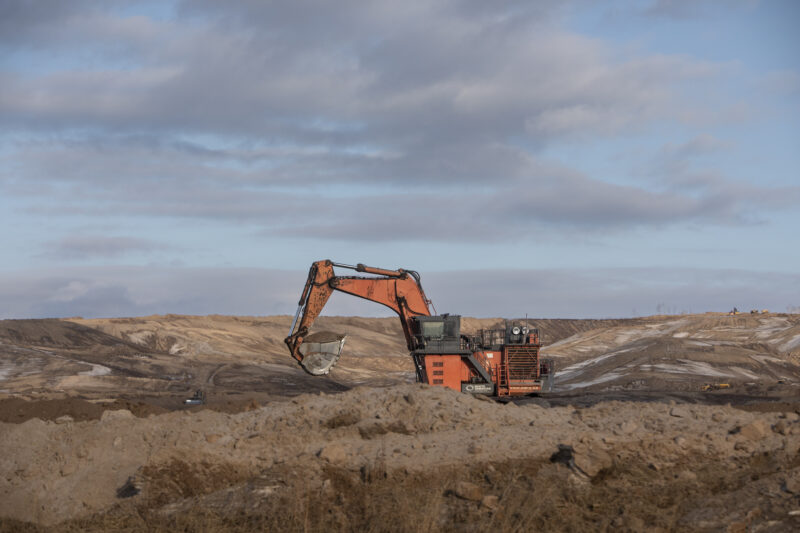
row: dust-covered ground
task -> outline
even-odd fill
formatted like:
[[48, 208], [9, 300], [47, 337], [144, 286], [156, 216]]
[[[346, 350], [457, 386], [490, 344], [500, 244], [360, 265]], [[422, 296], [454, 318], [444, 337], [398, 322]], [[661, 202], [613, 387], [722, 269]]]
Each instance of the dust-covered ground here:
[[[410, 382], [411, 369], [397, 320], [331, 317], [318, 321], [319, 328], [349, 334], [341, 360], [330, 377], [309, 377], [292, 361], [282, 343], [290, 317], [193, 317], [175, 316], [93, 320], [0, 321], [0, 530], [250, 531], [254, 530], [499, 531], [795, 531], [800, 526], [800, 317], [796, 315], [727, 316], [707, 314], [603, 321], [536, 320], [559, 371], [555, 393], [503, 403]], [[182, 400], [199, 388], [207, 392], [208, 406], [185, 407]], [[465, 330], [495, 326], [497, 319], [463, 319]]]

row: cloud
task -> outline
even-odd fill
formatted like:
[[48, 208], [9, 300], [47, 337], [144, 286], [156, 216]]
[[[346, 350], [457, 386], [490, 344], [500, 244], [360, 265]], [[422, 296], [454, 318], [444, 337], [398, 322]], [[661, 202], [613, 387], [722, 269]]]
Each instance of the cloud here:
[[41, 37], [47, 36], [53, 29], [82, 9], [87, 9], [93, 2], [77, 0], [73, 2], [64, 2], [57, 0], [43, 0], [35, 2], [24, 0], [5, 0], [0, 6], [0, 43], [7, 45], [18, 45], [37, 46], [37, 40]]
[[133, 252], [148, 252], [163, 249], [163, 245], [155, 242], [137, 238], [117, 236], [85, 235], [81, 234], [66, 236], [59, 240], [46, 244], [43, 256], [53, 259], [78, 260], [94, 258], [117, 258]]
[[[161, 142], [150, 137], [73, 141], [64, 146], [41, 143], [23, 145], [7, 160], [12, 171], [0, 172], [0, 177], [19, 198], [38, 199], [35, 204], [17, 207], [18, 212], [54, 216], [131, 217], [204, 220], [227, 224], [244, 221], [253, 224], [261, 235], [354, 241], [399, 240], [466, 241], [472, 238], [499, 240], [520, 236], [506, 229], [525, 227], [524, 235], [558, 234], [579, 230], [591, 233], [697, 222], [723, 224], [747, 220], [751, 213], [763, 207], [785, 208], [799, 192], [791, 187], [777, 189], [732, 182], [718, 173], [697, 171], [692, 164], [697, 158], [729, 148], [727, 142], [703, 134], [683, 143], [664, 145], [648, 170], [659, 182], [623, 185], [609, 183], [509, 147], [493, 144], [460, 157], [458, 151], [445, 148], [426, 160], [438, 170], [420, 167], [416, 175], [436, 174], [442, 179], [425, 183], [413, 178], [397, 184], [368, 183], [346, 176], [348, 168], [358, 175], [359, 161], [348, 163], [327, 153], [299, 156], [291, 150], [275, 147], [262, 149], [232, 148], [208, 149], [188, 142]], [[124, 251], [148, 251], [153, 243], [120, 240], [96, 244], [94, 252], [89, 242], [48, 243], [62, 257], [89, 255], [121, 256]], [[332, 168], [328, 181], [310, 178], [294, 184], [291, 175], [302, 176], [305, 165], [324, 167], [318, 156]], [[374, 176], [386, 171], [399, 178], [403, 164], [413, 169], [415, 161], [397, 163], [397, 169], [378, 156]], [[36, 181], [58, 190], [50, 202], [40, 200], [41, 188]], [[502, 179], [487, 179], [494, 171], [503, 173]], [[397, 220], [403, 220], [403, 231], [398, 230]], [[285, 162], [273, 167], [267, 160]]]
[[[18, 201], [9, 209], [18, 215], [105, 219], [119, 217], [205, 220], [220, 224], [251, 223], [258, 235], [327, 238], [352, 241], [504, 239], [510, 227], [525, 227], [525, 234], [622, 231], [634, 227], [659, 227], [697, 222], [727, 224], [748, 220], [750, 210], [778, 206], [785, 191], [731, 186], [720, 172], [698, 175], [687, 162], [726, 148], [726, 142], [706, 134], [663, 147], [661, 169], [677, 168], [671, 181], [620, 184], [620, 178], [577, 172], [566, 162], [545, 159], [546, 149], [564, 142], [611, 140], [674, 124], [682, 116], [702, 116], [709, 125], [718, 107], [686, 94], [685, 84], [718, 83], [725, 66], [685, 56], [622, 52], [607, 41], [578, 34], [562, 22], [565, 8], [561, 2], [354, 2], [224, 2], [189, 0], [174, 4], [175, 17], [155, 17], [133, 2], [50, 3], [41, 8], [18, 2], [6, 3], [6, 24], [19, 26], [3, 43], [34, 60], [10, 62], [0, 70], [0, 130], [5, 148], [0, 154], [0, 186]], [[148, 252], [148, 242], [51, 242], [60, 257], [122, 257], [129, 252]], [[653, 10], [680, 10], [677, 3], [659, 2]]]
[[[306, 187], [301, 191], [259, 182], [256, 171], [245, 169], [228, 172], [215, 164], [177, 159], [157, 152], [128, 157], [125, 151], [85, 153], [77, 148], [66, 152], [64, 158], [42, 150], [29, 153], [31, 164], [73, 180], [65, 194], [57, 196], [58, 203], [37, 202], [34, 206], [16, 208], [22, 212], [52, 216], [128, 217], [203, 220], [226, 224], [246, 222], [255, 226], [261, 235], [348, 241], [468, 241], [475, 238], [497, 241], [550, 237], [574, 231], [601, 233], [626, 231], [631, 228], [700, 222], [722, 224], [744, 220], [752, 210], [765, 206], [785, 207], [799, 192], [790, 187], [777, 190], [732, 183], [717, 174], [692, 172], [681, 154], [698, 149], [693, 142], [668, 152], [665, 167], [671, 171], [663, 181], [668, 190], [650, 190], [641, 186], [609, 184], [569, 169], [527, 158], [513, 180], [488, 183], [465, 188], [430, 188], [410, 180], [407, 188], [395, 187], [384, 191], [339, 183], [340, 192], [332, 196], [324, 187]], [[129, 252], [148, 252], [156, 249], [156, 244], [145, 240], [126, 238], [71, 237], [62, 242], [48, 243], [52, 256], [75, 259], [81, 257], [120, 257]], [[29, 194], [34, 197], [41, 191], [34, 187]], [[119, 170], [117, 180], [107, 179]]]
[[[478, 148], [488, 140], [526, 134], [541, 143], [563, 135], [594, 133], [607, 134], [633, 127], [636, 122], [671, 116], [670, 83], [705, 75], [710, 66], [687, 58], [650, 56], [618, 61], [605, 43], [559, 29], [547, 4], [512, 3], [490, 9], [476, 9], [470, 2], [424, 3], [407, 8], [384, 2], [368, 8], [362, 2], [269, 4], [186, 2], [181, 11], [198, 15], [186, 21], [158, 22], [109, 14], [78, 17], [82, 25], [72, 33], [62, 33], [53, 47], [79, 43], [106, 48], [109, 26], [131, 29], [112, 33], [127, 57], [105, 64], [101, 62], [32, 75], [24, 70], [3, 72], [0, 111], [8, 123], [27, 128], [88, 128], [120, 132], [135, 129], [174, 133], [188, 131], [242, 136], [276, 136], [273, 140], [305, 143], [319, 136], [348, 142], [352, 145], [390, 143], [394, 149], [406, 153], [445, 139], [463, 149]], [[55, 31], [64, 24], [62, 18], [40, 21]], [[329, 124], [357, 126], [330, 129]]]
[[[674, 313], [689, 312], [726, 311], [735, 306], [741, 309], [768, 308], [778, 312], [800, 304], [800, 278], [797, 274], [711, 269], [638, 268], [634, 269], [579, 269], [559, 270], [539, 269], [454, 271], [421, 273], [426, 294], [433, 300], [437, 311], [478, 317], [587, 318], [618, 317], [653, 314], [664, 309]], [[232, 268], [98, 267], [67, 268], [7, 273], [0, 279], [0, 318], [83, 317], [113, 317], [171, 313], [186, 314], [276, 315], [294, 313], [307, 273], [302, 271]], [[323, 312], [330, 315], [392, 316], [380, 306], [337, 292]]]
[[762, 77], [758, 82], [759, 88], [769, 95], [786, 96], [792, 96], [800, 93], [800, 71], [789, 69], [784, 69], [769, 72]]
[[93, 317], [138, 316], [143, 314], [144, 308], [132, 301], [127, 289], [122, 286], [111, 286], [109, 287], [96, 287], [88, 289], [78, 296], [68, 299], [51, 298], [43, 301], [33, 302], [30, 307], [31, 311], [35, 316], [46, 317]]
[[707, 134], [701, 134], [686, 142], [675, 145], [671, 143], [664, 145], [661, 149], [661, 157], [685, 158], [701, 156], [717, 152], [731, 147], [731, 143], [718, 139], [711, 135]]
[[719, 269], [618, 268], [614, 269], [518, 270], [489, 270], [430, 274], [423, 277], [428, 296], [432, 298], [440, 312], [461, 313], [468, 316], [531, 317], [556, 318], [604, 318], [655, 314], [660, 309], [668, 309], [675, 314], [685, 312], [727, 311], [737, 305], [740, 309], [765, 308], [780, 312], [800, 298], [799, 291], [785, 292], [786, 283], [796, 284], [800, 279], [798, 275]]
[[66, 267], [4, 274], [0, 279], [0, 318], [137, 316], [170, 313], [201, 314], [287, 314], [293, 311], [306, 275], [300, 272], [291, 273], [241, 268], [194, 269], [190, 268], [134, 267], [105, 266], [101, 267]]
[[730, 179], [710, 163], [709, 156], [735, 149], [735, 144], [707, 134], [702, 134], [682, 143], [668, 143], [662, 146], [652, 159], [647, 174], [654, 177], [666, 190], [665, 196], [670, 193], [689, 200], [696, 206], [695, 214], [707, 220], [720, 222], [747, 223], [764, 221], [762, 213], [766, 210], [780, 210], [788, 208], [800, 200], [800, 186], [795, 185], [781, 186], [758, 185], [758, 179]]
[[657, 17], [664, 17], [674, 19], [689, 19], [700, 18], [716, 11], [721, 8], [726, 9], [745, 7], [751, 7], [757, 4], [759, 0], [654, 0], [651, 5], [644, 10], [645, 15]]

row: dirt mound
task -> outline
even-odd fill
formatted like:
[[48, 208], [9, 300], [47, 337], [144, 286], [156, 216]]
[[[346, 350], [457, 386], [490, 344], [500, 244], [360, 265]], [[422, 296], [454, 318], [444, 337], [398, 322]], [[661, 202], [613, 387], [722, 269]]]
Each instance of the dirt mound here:
[[[362, 531], [527, 531], [535, 525], [549, 531], [756, 531], [779, 532], [795, 530], [800, 522], [792, 513], [793, 494], [776, 488], [797, 478], [800, 471], [772, 454], [764, 459], [745, 459], [729, 463], [697, 455], [671, 467], [655, 469], [646, 461], [629, 456], [621, 457], [591, 481], [583, 479], [567, 466], [547, 460], [505, 460], [472, 464], [462, 469], [434, 467], [424, 472], [412, 473], [381, 468], [360, 472], [334, 467], [325, 468], [326, 485], [322, 490], [305, 486], [299, 473], [271, 470], [237, 485], [214, 474], [205, 477], [205, 469], [190, 471], [190, 476], [176, 475], [177, 479], [192, 479], [188, 497], [175, 500], [182, 487], [171, 479], [164, 479], [163, 487], [174, 503], [155, 508], [137, 504], [121, 504], [107, 512], [58, 524], [64, 531]], [[7, 525], [31, 531], [47, 531], [44, 527], [6, 520]], [[210, 487], [219, 482], [212, 493], [197, 493], [197, 487]], [[758, 496], [760, 490], [771, 497]]]
[[132, 497], [138, 495], [137, 483], [148, 488], [146, 495], [147, 500], [146, 504], [148, 508], [160, 507], [178, 500], [200, 496], [212, 493], [222, 488], [228, 487], [244, 481], [251, 475], [246, 468], [228, 463], [202, 461], [195, 463], [190, 463], [177, 458], [167, 462], [143, 467], [140, 474], [139, 479], [123, 486], [122, 490], [129, 486], [133, 489], [126, 493], [118, 491], [118, 497]]
[[106, 411], [100, 420], [57, 424], [32, 419], [23, 424], [0, 424], [0, 448], [9, 451], [0, 458], [0, 516], [52, 526], [101, 529], [115, 522], [139, 529], [184, 525], [200, 516], [212, 524], [240, 523], [248, 529], [275, 521], [275, 511], [290, 531], [328, 523], [335, 529], [370, 529], [388, 516], [400, 516], [398, 524], [425, 521], [431, 530], [460, 530], [471, 525], [502, 524], [500, 530], [524, 529], [532, 523], [549, 523], [552, 530], [575, 530], [585, 523], [640, 531], [642, 522], [670, 530], [723, 529], [732, 523], [794, 525], [793, 511], [800, 503], [800, 415], [793, 412], [751, 413], [726, 406], [602, 403], [588, 408], [505, 405], [434, 387], [407, 385], [384, 389], [358, 388], [338, 395], [307, 395], [237, 415], [205, 411], [136, 418], [128, 411]]

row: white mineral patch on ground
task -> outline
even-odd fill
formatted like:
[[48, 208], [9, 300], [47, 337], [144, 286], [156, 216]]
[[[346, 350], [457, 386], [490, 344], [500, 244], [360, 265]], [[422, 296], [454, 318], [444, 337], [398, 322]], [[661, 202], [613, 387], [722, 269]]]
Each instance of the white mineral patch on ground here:
[[7, 364], [1, 363], [0, 364], [0, 380], [3, 380], [7, 378], [11, 373], [14, 369], [14, 365], [6, 363]]
[[739, 367], [730, 367], [730, 370], [734, 373], [737, 378], [755, 379], [759, 379], [762, 377], [757, 374], [749, 370]]
[[700, 376], [723, 377], [732, 377], [732, 374], [725, 372], [720, 369], [713, 367], [707, 363], [696, 361], [679, 360], [679, 364], [665, 364], [663, 363], [651, 365], [645, 364], [640, 367], [642, 370], [651, 372], [656, 371], [675, 374], [687, 374]]
[[756, 329], [757, 332], [767, 332], [770, 336], [776, 332], [791, 328], [793, 326], [786, 317], [772, 317], [768, 318], [760, 319], [760, 324]]
[[791, 339], [787, 342], [779, 347], [781, 351], [785, 351], [784, 352], [792, 350], [800, 345], [800, 333]]
[[180, 353], [186, 350], [186, 346], [181, 345], [177, 343], [170, 347], [169, 352], [171, 355], [175, 355]]
[[133, 332], [127, 332], [127, 338], [132, 342], [138, 344], [146, 344], [149, 338], [153, 337], [153, 332], [149, 331], [137, 331]]
[[693, 340], [690, 340], [686, 343], [692, 346], [702, 346], [707, 347], [712, 345], [711, 343]]
[[629, 350], [623, 350], [607, 354], [597, 357], [580, 362], [565, 368], [559, 372], [556, 372], [556, 379], [568, 379], [575, 374], [579, 373], [583, 368], [593, 365], [610, 358], [620, 353]]
[[764, 355], [751, 355], [750, 357], [755, 360], [762, 363], [771, 362], [769, 363], [785, 364], [786, 361], [775, 357]]
[[102, 376], [107, 375], [111, 373], [111, 369], [102, 365], [96, 364], [86, 363], [91, 365], [91, 369], [87, 371], [79, 372], [79, 375], [84, 376]]

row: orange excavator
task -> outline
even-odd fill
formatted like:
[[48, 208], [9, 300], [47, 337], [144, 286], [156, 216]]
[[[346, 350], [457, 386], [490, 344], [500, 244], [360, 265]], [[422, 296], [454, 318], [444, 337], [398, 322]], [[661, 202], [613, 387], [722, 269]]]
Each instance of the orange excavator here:
[[[418, 272], [403, 269], [391, 270], [370, 267], [360, 264], [354, 266], [322, 260], [312, 263], [289, 334], [285, 341], [291, 354], [307, 372], [313, 375], [327, 375], [339, 359], [345, 340], [345, 336], [328, 332], [309, 334], [309, 330], [334, 291], [343, 292], [385, 305], [398, 314], [410, 353], [413, 358], [418, 382], [442, 386], [468, 393], [501, 396], [519, 396], [550, 390], [555, 372], [553, 361], [539, 358], [540, 344], [538, 331], [521, 322], [507, 322], [503, 328], [479, 330], [475, 335], [462, 335], [460, 331], [460, 315], [431, 315], [431, 301], [425, 296]], [[333, 267], [349, 269], [372, 276], [337, 276]]]

